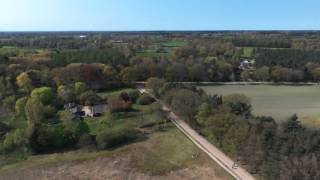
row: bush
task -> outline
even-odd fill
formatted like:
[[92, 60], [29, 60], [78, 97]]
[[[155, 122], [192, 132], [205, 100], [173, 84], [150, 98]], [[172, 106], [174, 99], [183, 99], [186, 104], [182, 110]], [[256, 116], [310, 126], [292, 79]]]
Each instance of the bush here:
[[5, 138], [2, 144], [0, 151], [4, 153], [8, 153], [21, 149], [21, 150], [26, 149], [27, 139], [25, 138], [25, 134], [24, 130], [20, 129], [16, 129], [18, 130], [12, 131], [10, 132], [5, 135]]
[[6, 124], [5, 124], [0, 121], [0, 141], [2, 139], [2, 135], [3, 136], [12, 129], [11, 127]]
[[157, 97], [159, 94], [159, 90], [162, 89], [160, 88], [164, 86], [165, 82], [165, 80], [159, 78], [153, 77], [152, 77], [148, 79], [146, 85], [147, 88], [151, 90], [152, 90], [152, 91]]
[[11, 112], [14, 112], [15, 108], [16, 97], [14, 96], [10, 96], [6, 97], [2, 102], [2, 106], [3, 105], [5, 109]]
[[132, 102], [135, 103], [136, 101], [140, 96], [140, 92], [137, 90], [131, 90], [133, 91], [129, 91], [128, 94]]
[[154, 98], [150, 97], [148, 94], [144, 94], [142, 95], [141, 95], [137, 101], [138, 104], [143, 105], [149, 105], [153, 103], [155, 101]]
[[109, 130], [111, 131], [106, 130], [99, 133], [97, 135], [96, 139], [98, 146], [99, 149], [104, 149], [113, 148], [132, 142], [138, 138], [139, 136], [139, 131], [134, 129], [128, 128], [119, 128], [121, 129], [113, 130]]
[[61, 123], [56, 125], [43, 125], [37, 129], [36, 136], [37, 134], [36, 145], [37, 145], [36, 149], [33, 149], [37, 152], [42, 152], [54, 150], [61, 148], [64, 148], [73, 145], [73, 141], [72, 137], [69, 136], [69, 134], [65, 132], [64, 127]]
[[84, 105], [88, 106], [98, 104], [103, 102], [102, 98], [93, 91], [87, 91], [83, 93], [82, 93], [80, 97], [80, 102], [83, 106]]
[[119, 98], [127, 102], [131, 100], [131, 99], [127, 92], [124, 91], [120, 93]]
[[27, 101], [27, 97], [23, 97], [21, 98], [20, 98], [16, 101], [15, 106], [15, 112], [18, 114], [23, 114], [25, 113], [24, 109], [25, 111], [25, 106]]
[[74, 117], [71, 112], [67, 111], [63, 111], [59, 113], [59, 117], [62, 122], [63, 126], [64, 124], [64, 129], [75, 142], [77, 142], [82, 135], [90, 133], [89, 132], [89, 128], [86, 122], [82, 120], [74, 120]]
[[95, 139], [94, 139], [95, 137], [88, 134], [83, 134], [83, 136], [82, 134], [80, 138], [79, 138], [77, 146], [80, 148], [83, 148], [90, 147], [90, 146], [95, 144]]
[[111, 113], [116, 112], [122, 112], [131, 110], [131, 105], [133, 104], [129, 101], [130, 102], [127, 102], [119, 98], [111, 98], [108, 100], [108, 104], [109, 110]]

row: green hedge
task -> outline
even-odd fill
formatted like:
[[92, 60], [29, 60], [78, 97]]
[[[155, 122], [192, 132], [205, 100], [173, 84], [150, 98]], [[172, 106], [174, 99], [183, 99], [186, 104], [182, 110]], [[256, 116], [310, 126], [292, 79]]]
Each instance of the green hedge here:
[[111, 130], [105, 130], [97, 134], [96, 140], [98, 145], [98, 148], [101, 149], [115, 148], [116, 147], [132, 142], [138, 138], [139, 136], [139, 131], [131, 128], [119, 128], [121, 129]]

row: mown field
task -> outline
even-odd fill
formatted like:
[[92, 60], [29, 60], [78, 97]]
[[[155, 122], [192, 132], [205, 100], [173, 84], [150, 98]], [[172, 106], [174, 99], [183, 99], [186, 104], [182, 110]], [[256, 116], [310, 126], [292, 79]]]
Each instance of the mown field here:
[[241, 55], [245, 58], [252, 58], [253, 54], [255, 48], [253, 47], [244, 47], [243, 50], [243, 54]]
[[154, 45], [158, 45], [160, 47], [165, 51], [161, 52], [157, 52], [157, 50], [155, 49], [145, 49], [137, 54], [140, 57], [147, 57], [156, 58], [165, 57], [169, 57], [171, 53], [172, 52], [177, 48], [184, 46], [188, 44], [188, 42], [183, 40], [168, 40], [170, 41], [159, 42], [154, 44]]
[[312, 123], [316, 123], [318, 118], [320, 122], [320, 86], [283, 86], [261, 85], [227, 85], [225, 86], [201, 86], [205, 91], [211, 94], [222, 94], [226, 95], [234, 93], [238, 93], [243, 94], [249, 97], [253, 106], [253, 113], [256, 115], [265, 115], [274, 117], [278, 121], [284, 120], [292, 115], [296, 113], [299, 117], [306, 121], [310, 120]]

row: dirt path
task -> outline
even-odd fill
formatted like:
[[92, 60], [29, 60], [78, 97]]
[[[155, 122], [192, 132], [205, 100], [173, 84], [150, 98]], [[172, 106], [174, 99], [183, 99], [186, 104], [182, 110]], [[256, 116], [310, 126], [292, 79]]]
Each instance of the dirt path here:
[[[165, 104], [158, 100], [162, 104], [163, 108], [164, 111], [168, 112], [168, 118], [196, 145], [201, 149], [207, 154], [223, 168], [228, 172], [235, 178], [241, 180], [254, 180], [254, 177], [244, 169], [241, 167], [236, 165], [236, 163], [230, 158], [200, 135], [194, 130], [186, 123], [174, 113], [172, 112], [170, 108], [165, 105]], [[140, 89], [139, 91], [141, 92], [145, 92], [151, 95], [152, 96], [151, 94], [144, 89]]]

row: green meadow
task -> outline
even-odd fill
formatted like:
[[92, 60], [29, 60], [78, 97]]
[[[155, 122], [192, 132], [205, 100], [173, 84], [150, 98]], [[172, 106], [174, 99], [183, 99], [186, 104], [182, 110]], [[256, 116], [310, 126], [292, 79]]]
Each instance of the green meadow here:
[[205, 91], [210, 94], [221, 94], [226, 95], [230, 94], [237, 93], [243, 94], [247, 96], [251, 99], [251, 103], [253, 107], [253, 114], [258, 115], [272, 116], [278, 121], [283, 121], [291, 116], [296, 113], [299, 117], [305, 121], [310, 121], [314, 125], [319, 120], [320, 122], [320, 86], [290, 86], [256, 85], [223, 85], [221, 86], [201, 86]]

